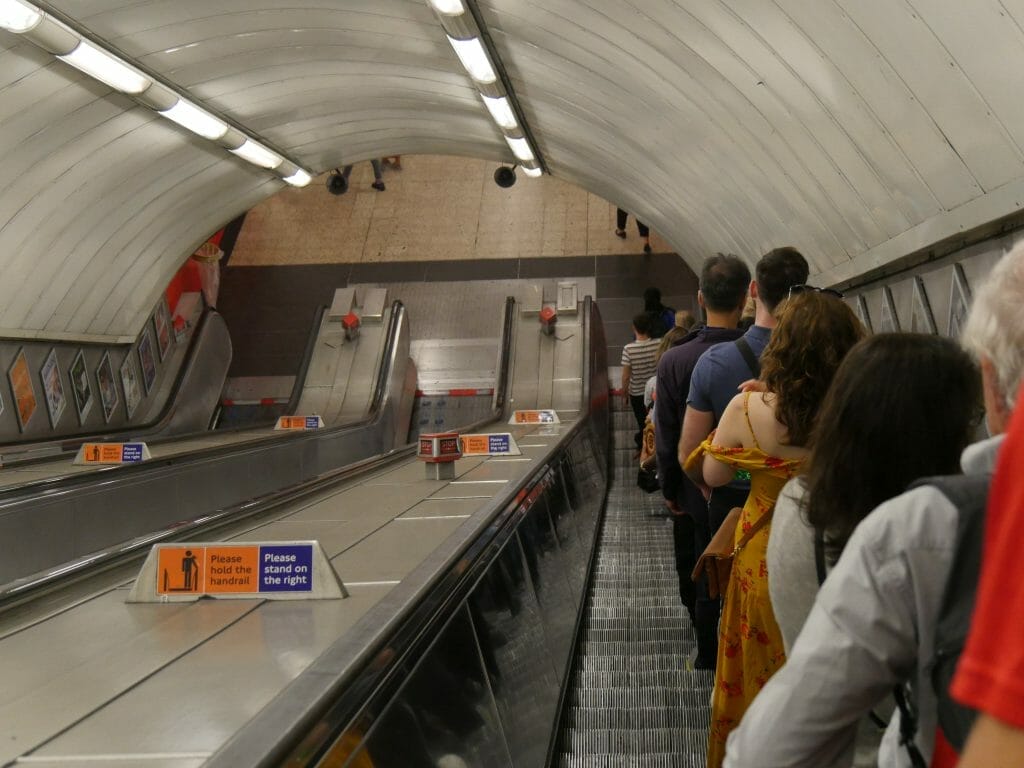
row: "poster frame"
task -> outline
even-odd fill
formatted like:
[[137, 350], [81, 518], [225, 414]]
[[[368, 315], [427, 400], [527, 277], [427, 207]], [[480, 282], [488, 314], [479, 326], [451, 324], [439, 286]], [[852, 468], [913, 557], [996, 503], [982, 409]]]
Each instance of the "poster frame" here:
[[147, 396], [152, 392], [158, 375], [156, 355], [154, 348], [153, 336], [147, 322], [137, 346], [137, 351], [144, 387], [144, 391]]
[[[89, 378], [87, 365], [85, 358], [84, 350], [79, 349], [68, 371], [71, 388], [80, 424], [84, 425], [87, 416], [95, 400]], [[76, 383], [76, 369], [80, 369], [81, 375], [79, 380], [85, 383], [85, 402], [82, 402], [82, 394]]]
[[60, 419], [67, 405], [67, 400], [62, 381], [56, 347], [52, 347], [49, 352], [44, 363], [39, 372], [52, 429], [56, 429]]
[[[105, 424], [109, 422], [120, 400], [120, 396], [117, 385], [117, 381], [114, 376], [109, 351], [105, 352], [98, 365], [96, 370], [96, 374], [97, 387], [104, 416]], [[110, 383], [110, 390], [113, 394], [113, 398], [109, 405], [104, 395], [104, 388], [100, 373], [106, 368], [106, 375]]]
[[139, 380], [139, 374], [136, 372], [133, 355], [127, 354], [119, 369], [124, 397], [127, 417], [130, 421], [142, 400], [142, 386]]

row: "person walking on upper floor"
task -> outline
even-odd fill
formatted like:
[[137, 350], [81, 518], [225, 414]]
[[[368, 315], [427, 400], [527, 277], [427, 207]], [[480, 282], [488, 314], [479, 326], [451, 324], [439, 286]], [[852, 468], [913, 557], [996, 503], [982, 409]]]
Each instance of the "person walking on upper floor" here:
[[[662, 356], [657, 369], [657, 407], [654, 414], [655, 440], [659, 477], [665, 505], [672, 514], [674, 551], [681, 599], [696, 627], [696, 591], [703, 586], [694, 584], [691, 574], [696, 562], [695, 525], [707, 529], [707, 502], [699, 490], [684, 474], [677, 458], [677, 451], [692, 371], [701, 355], [715, 344], [734, 341], [743, 334], [736, 327], [747, 293], [751, 275], [748, 266], [736, 256], [719, 254], [705, 260], [701, 273], [697, 301], [707, 314], [707, 324], [694, 329]], [[697, 633], [698, 650], [694, 666], [713, 669], [715, 660], [714, 626]]]
[[[370, 159], [374, 177], [374, 181], [370, 186], [379, 191], [385, 191], [385, 185], [383, 181], [381, 160], [377, 158]], [[352, 171], [353, 165], [349, 164], [344, 166], [342, 170], [342, 175], [347, 182]]]
[[[898, 686], [904, 687], [917, 724], [908, 739], [924, 764], [937, 766], [944, 757], [936, 752], [937, 698], [932, 675], [937, 659], [935, 637], [942, 599], [951, 578], [965, 578], [952, 570], [965, 508], [933, 484], [923, 484], [881, 504], [857, 526], [821, 588], [784, 667], [763, 689], [728, 742], [725, 768], [831, 768], [849, 765], [858, 722]], [[974, 298], [963, 334], [963, 345], [975, 354], [981, 366], [986, 421], [991, 437], [967, 447], [960, 460], [963, 473], [949, 481], [969, 484], [977, 504], [983, 501], [1015, 403], [1012, 393], [1018, 392], [1024, 372], [1024, 244], [1019, 244], [1001, 259]], [[1018, 633], [1008, 631], [1007, 617], [1020, 602], [1009, 599], [1010, 582], [999, 580], [996, 597], [983, 591], [975, 613], [994, 642]], [[901, 731], [907, 725], [898, 711], [890, 720], [880, 746], [878, 764], [882, 768], [906, 768], [913, 765]], [[962, 674], [969, 674], [969, 659], [982, 655], [981, 669], [996, 670], [1001, 691], [1009, 679], [995, 647], [970, 643], [962, 661]], [[1019, 561], [1016, 528], [1003, 546], [1012, 548], [1014, 564]], [[954, 691], [972, 703], [980, 701], [955, 684]], [[985, 735], [991, 722], [983, 719], [977, 726]], [[988, 693], [962, 682], [981, 697]], [[983, 762], [984, 768], [996, 768], [999, 763]]]
[[[649, 227], [634, 217], [639, 235], [643, 241], [643, 250], [645, 254], [650, 254], [652, 250], [650, 243], [650, 232]], [[621, 208], [617, 208], [615, 234], [620, 238], [626, 238], [626, 228], [628, 212]]]
[[703, 481], [713, 487], [728, 484], [739, 471], [749, 475], [751, 487], [735, 528], [733, 570], [725, 592], [720, 629], [708, 748], [708, 768], [718, 768], [723, 761], [727, 735], [739, 723], [754, 697], [786, 660], [782, 638], [771, 607], [765, 559], [775, 501], [783, 485], [799, 471], [823, 398], [842, 359], [864, 335], [864, 327], [841, 297], [812, 289], [791, 296], [780, 310], [777, 327], [764, 353], [761, 379], [764, 391], [738, 394], [726, 408], [717, 430], [688, 457], [685, 470], [701, 464]]
[[[748, 293], [756, 298], [757, 322], [736, 341], [717, 345], [705, 352], [693, 367], [677, 451], [677, 462], [681, 466], [718, 423], [727, 405], [737, 393], [740, 384], [759, 375], [759, 359], [776, 324], [775, 309], [787, 295], [791, 286], [805, 284], [809, 271], [806, 259], [794, 248], [784, 247], [767, 252], [756, 264], [754, 281], [750, 283]], [[708, 496], [707, 512], [695, 520], [695, 560], [704, 550], [731, 508], [743, 506], [750, 488], [749, 480], [742, 474], [728, 484], [711, 490], [704, 485], [699, 466], [695, 466], [689, 478]], [[697, 668], [714, 668], [717, 656], [717, 631], [721, 601], [707, 597], [706, 586], [701, 585], [696, 606], [696, 630], [698, 637]]]
[[650, 336], [651, 319], [647, 313], [640, 313], [633, 318], [632, 329], [635, 340], [625, 345], [622, 354], [621, 388], [625, 402], [631, 407], [637, 422], [638, 431], [635, 436], [636, 448], [640, 449], [642, 442], [642, 433], [646, 417], [646, 408], [644, 402], [644, 394], [646, 382], [656, 371], [655, 359], [659, 340]]

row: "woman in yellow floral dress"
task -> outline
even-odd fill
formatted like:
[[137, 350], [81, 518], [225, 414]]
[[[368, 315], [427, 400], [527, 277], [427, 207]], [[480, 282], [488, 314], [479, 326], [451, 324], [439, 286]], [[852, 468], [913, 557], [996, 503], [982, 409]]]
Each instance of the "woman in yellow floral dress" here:
[[[738, 395], [728, 406], [717, 429], [687, 460], [688, 468], [702, 460], [704, 481], [713, 488], [730, 482], [738, 472], [750, 474], [751, 490], [736, 530], [736, 543], [764, 515], [770, 515], [782, 486], [799, 471], [819, 407], [836, 369], [848, 350], [863, 336], [864, 328], [845, 302], [829, 293], [805, 289], [792, 294], [780, 309], [778, 324], [762, 357], [761, 385], [765, 391]], [[708, 768], [719, 768], [724, 758], [726, 739], [759, 691], [785, 660], [783, 641], [773, 613], [769, 597], [766, 552], [771, 527], [769, 522], [736, 554], [722, 612], [708, 751]]]

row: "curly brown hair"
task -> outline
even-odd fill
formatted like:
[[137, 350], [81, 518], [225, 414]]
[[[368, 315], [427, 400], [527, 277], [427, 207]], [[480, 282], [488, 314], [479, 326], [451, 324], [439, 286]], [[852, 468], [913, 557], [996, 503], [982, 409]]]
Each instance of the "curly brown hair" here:
[[854, 313], [844, 301], [832, 295], [809, 290], [791, 297], [779, 308], [778, 323], [762, 356], [762, 378], [767, 391], [776, 395], [775, 413], [777, 420], [787, 428], [787, 444], [797, 446], [807, 446], [816, 421], [818, 411], [835, 373], [847, 352], [865, 335], [865, 329]]

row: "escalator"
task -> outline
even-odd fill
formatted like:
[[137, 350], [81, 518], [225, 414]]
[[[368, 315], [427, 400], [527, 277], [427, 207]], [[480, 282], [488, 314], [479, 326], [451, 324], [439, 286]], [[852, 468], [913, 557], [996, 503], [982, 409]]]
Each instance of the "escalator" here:
[[[347, 599], [275, 602], [204, 600], [186, 604], [148, 605], [125, 603], [131, 576], [128, 563], [43, 594], [0, 614], [0, 672], [9, 683], [0, 699], [0, 719], [8, 736], [0, 750], [0, 764], [31, 761], [41, 765], [157, 761], [166, 766], [306, 764], [332, 752], [370, 751], [376, 766], [433, 765], [447, 753], [472, 749], [468, 765], [535, 765], [544, 758], [569, 661], [606, 483], [607, 377], [599, 315], [588, 300], [577, 339], [591, 340], [580, 356], [583, 416], [566, 411], [561, 424], [493, 425], [517, 436], [521, 457], [464, 457], [450, 482], [429, 480], [408, 448], [375, 458], [253, 503], [237, 521], [215, 534], [231, 541], [291, 541], [316, 537], [350, 592]], [[442, 725], [422, 704], [438, 698], [438, 683], [447, 687], [445, 713], [456, 720]], [[539, 344], [565, 344], [535, 333]], [[486, 657], [476, 650], [478, 640], [488, 643]]]
[[691, 670], [696, 641], [692, 625], [679, 597], [670, 521], [660, 514], [660, 493], [645, 494], [636, 486], [633, 438], [636, 420], [629, 409], [613, 413], [613, 446], [614, 468], [574, 665], [560, 731], [560, 743], [555, 764], [561, 768], [648, 766], [652, 768], [698, 768], [705, 766], [713, 672]]
[[[223, 535], [239, 541], [319, 538], [351, 592], [349, 600], [266, 604], [214, 600], [173, 607], [125, 605], [126, 566], [83, 592], [33, 602], [0, 618], [0, 669], [14, 681], [0, 712], [25, 741], [7, 745], [0, 757], [41, 763], [157, 754], [174, 768], [297, 765], [437, 768], [441, 766], [703, 766], [711, 676], [685, 671], [693, 635], [678, 603], [668, 521], [656, 516], [656, 499], [634, 489], [630, 413], [614, 414], [615, 456], [609, 457], [608, 381], [600, 314], [589, 299], [582, 308], [579, 417], [566, 410], [563, 424], [516, 427], [523, 457], [469, 460], [449, 484], [428, 481], [405, 449], [255, 504], [261, 516], [243, 519]], [[55, 707], [81, 679], [108, 681], [71, 706]], [[114, 638], [99, 629], [119, 626]]]
[[365, 418], [338, 427], [298, 433], [245, 430], [234, 433], [210, 432], [199, 438], [174, 443], [183, 453], [170, 452], [144, 463], [73, 472], [0, 489], [0, 539], [25, 542], [0, 563], [0, 602], [6, 603], [66, 578], [69, 572], [94, 570], [99, 561], [114, 562], [169, 536], [181, 536], [216, 519], [232, 517], [252, 505], [255, 499], [300, 485], [322, 475], [371, 457], [393, 452], [406, 444], [415, 386], [415, 372], [408, 363], [409, 323], [403, 305], [396, 301], [389, 317], [378, 368], [366, 374], [374, 380], [373, 393]]

